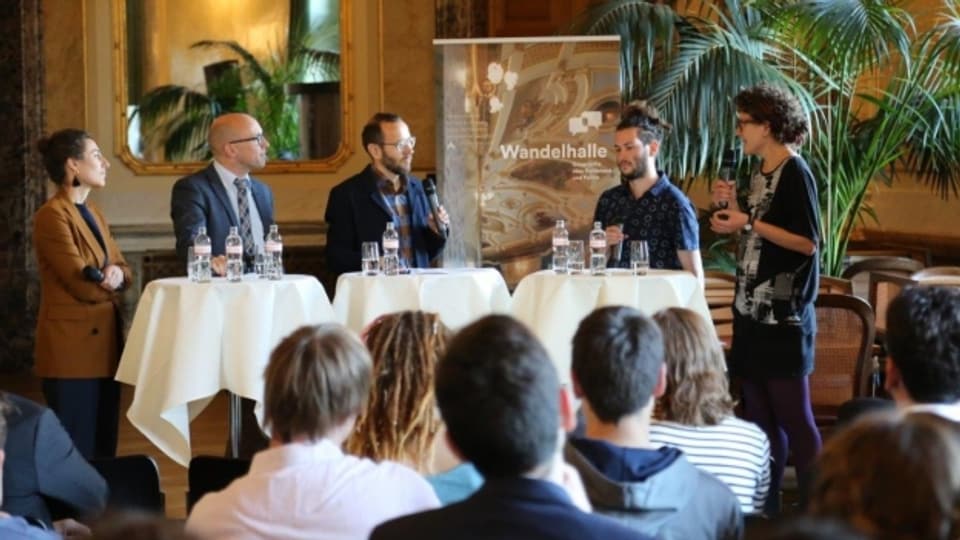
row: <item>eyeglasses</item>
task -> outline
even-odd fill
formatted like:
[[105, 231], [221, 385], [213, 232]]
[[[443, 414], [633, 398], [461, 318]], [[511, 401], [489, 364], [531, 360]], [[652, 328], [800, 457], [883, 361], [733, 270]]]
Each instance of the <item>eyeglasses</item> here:
[[254, 136], [245, 138], [228, 141], [229, 144], [236, 144], [254, 141], [259, 145], [263, 145], [266, 140], [262, 132]]
[[738, 117], [735, 122], [736, 128], [741, 130], [744, 125], [754, 124], [757, 125], [764, 123], [753, 119], [742, 119]]
[[394, 143], [378, 143], [382, 147], [392, 146], [398, 151], [402, 151], [406, 149], [414, 149], [416, 142], [416, 137], [412, 136], [406, 139], [403, 139]]

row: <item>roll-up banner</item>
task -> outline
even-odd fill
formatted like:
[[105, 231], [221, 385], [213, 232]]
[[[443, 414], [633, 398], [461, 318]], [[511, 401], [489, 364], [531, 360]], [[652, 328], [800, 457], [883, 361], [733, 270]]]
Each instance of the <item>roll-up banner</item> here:
[[549, 262], [553, 227], [557, 219], [565, 219], [572, 239], [585, 239], [592, 226], [593, 211], [600, 193], [620, 181], [612, 145], [620, 108], [620, 44], [618, 36], [463, 39], [434, 39], [438, 93], [437, 152], [438, 187], [454, 224], [444, 255], [444, 266], [497, 266], [510, 286]]

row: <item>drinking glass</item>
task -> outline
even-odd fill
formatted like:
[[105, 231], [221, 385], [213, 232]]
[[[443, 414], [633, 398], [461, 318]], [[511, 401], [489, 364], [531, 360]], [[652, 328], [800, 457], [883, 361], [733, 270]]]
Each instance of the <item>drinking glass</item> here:
[[196, 270], [196, 259], [194, 255], [194, 250], [193, 246], [188, 246], [187, 252], [186, 263], [187, 276], [190, 281], [198, 281]]
[[631, 266], [635, 275], [646, 275], [648, 269], [650, 264], [649, 255], [649, 251], [647, 241], [643, 240], [635, 240], [630, 242], [630, 254]]
[[265, 279], [267, 278], [266, 265], [267, 260], [264, 251], [259, 251], [254, 258], [254, 271], [258, 278]]
[[362, 273], [369, 276], [376, 275], [379, 273], [379, 244], [376, 242], [362, 242], [361, 249]]
[[568, 266], [570, 273], [583, 273], [585, 264], [584, 244], [583, 240], [570, 240], [568, 246]]

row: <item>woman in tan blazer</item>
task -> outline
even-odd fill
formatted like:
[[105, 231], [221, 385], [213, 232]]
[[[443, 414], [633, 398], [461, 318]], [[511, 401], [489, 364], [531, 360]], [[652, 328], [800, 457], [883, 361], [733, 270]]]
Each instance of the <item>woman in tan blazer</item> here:
[[53, 409], [83, 455], [88, 458], [113, 456], [116, 450], [119, 397], [119, 388], [113, 378], [120, 354], [123, 328], [119, 318], [120, 292], [131, 282], [131, 274], [102, 214], [87, 198], [91, 190], [105, 187], [109, 163], [88, 133], [75, 129], [63, 129], [37, 143], [50, 178], [58, 187], [56, 194], [39, 209], [34, 217], [34, 240], [41, 284], [41, 298], [35, 345], [35, 373], [42, 378], [43, 391], [49, 407]]

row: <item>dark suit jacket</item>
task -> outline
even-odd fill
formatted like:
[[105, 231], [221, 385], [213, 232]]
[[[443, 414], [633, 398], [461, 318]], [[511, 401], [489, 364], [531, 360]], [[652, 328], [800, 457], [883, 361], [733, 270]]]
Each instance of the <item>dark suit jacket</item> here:
[[[194, 174], [179, 179], [173, 187], [171, 199], [171, 215], [175, 230], [177, 255], [185, 264], [187, 252], [200, 226], [206, 226], [214, 257], [225, 254], [225, 240], [231, 226], [239, 226], [239, 222], [226, 190], [212, 162], [208, 167]], [[269, 187], [250, 176], [251, 193], [265, 231], [274, 223], [273, 206], [273, 197]]]
[[131, 282], [131, 274], [103, 216], [92, 202], [87, 201], [86, 205], [100, 230], [106, 250], [98, 242], [76, 206], [63, 191], [59, 191], [34, 215], [34, 243], [40, 276], [41, 298], [35, 343], [35, 372], [39, 377], [60, 378], [96, 378], [113, 376], [119, 359], [122, 327], [119, 323], [118, 314], [121, 298], [118, 292], [105, 290], [99, 284], [85, 279], [83, 272], [85, 266], [103, 267], [107, 262], [118, 266], [124, 272], [124, 287]]
[[648, 538], [606, 517], [582, 512], [574, 506], [562, 488], [550, 482], [523, 478], [487, 479], [479, 491], [464, 501], [438, 509], [411, 515], [389, 521], [377, 527], [370, 536], [371, 540], [415, 539], [420, 540], [445, 539], [538, 539], [577, 540], [593, 538], [604, 539], [637, 539]]
[[45, 499], [55, 500], [60, 506], [69, 509], [71, 517], [79, 518], [101, 512], [106, 504], [108, 491], [106, 482], [78, 451], [52, 411], [26, 398], [7, 393], [5, 398], [14, 407], [6, 414], [8, 434], [4, 449], [6, 455], [3, 467], [3, 511], [15, 515], [35, 518], [51, 524], [51, 514]]
[[[363, 171], [339, 184], [331, 190], [324, 218], [328, 224], [326, 254], [328, 269], [334, 275], [361, 270], [360, 248], [363, 242], [380, 242], [387, 223], [392, 220], [392, 214], [379, 191], [378, 184], [379, 176], [369, 164]], [[411, 215], [411, 240], [414, 257], [411, 267], [426, 268], [442, 249], [446, 240], [432, 231], [428, 224], [428, 216], [432, 213], [420, 179], [408, 174], [407, 179], [407, 194]]]

